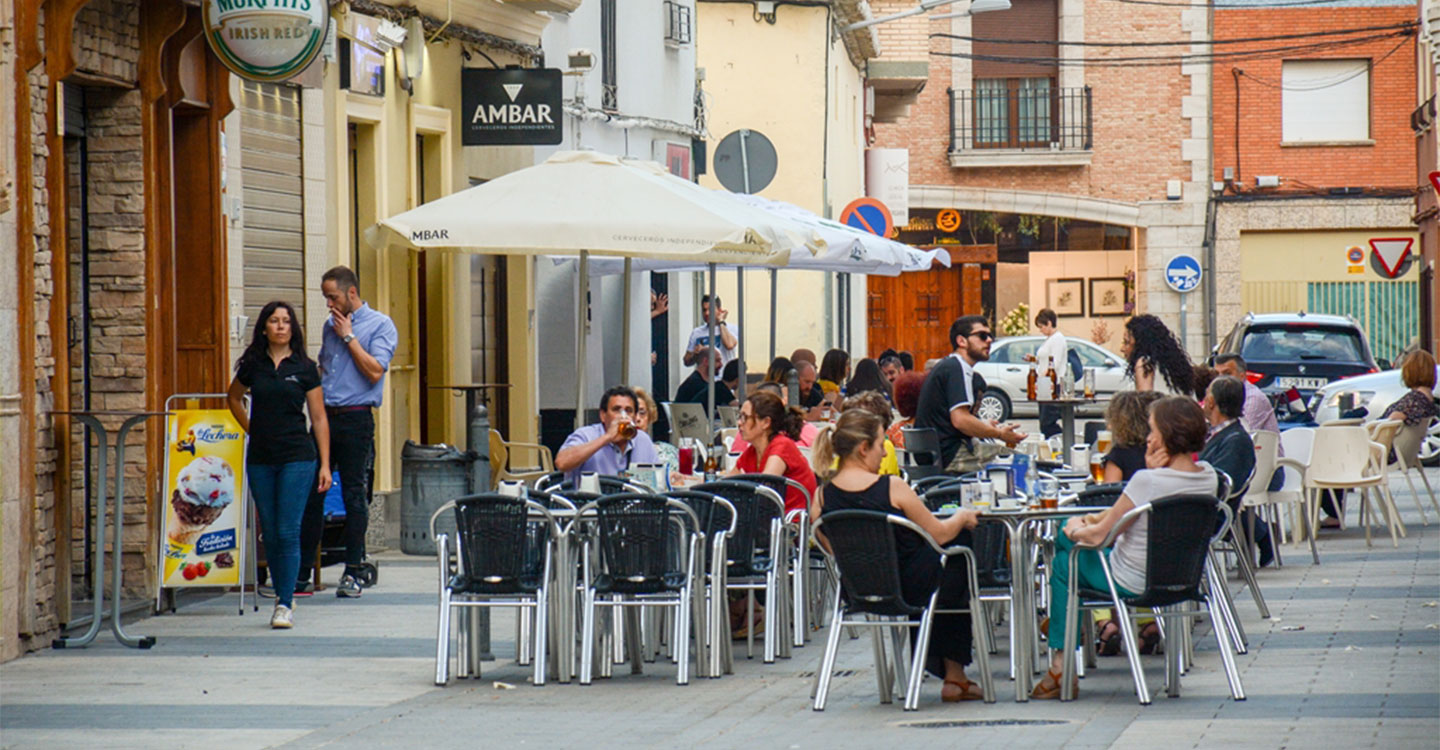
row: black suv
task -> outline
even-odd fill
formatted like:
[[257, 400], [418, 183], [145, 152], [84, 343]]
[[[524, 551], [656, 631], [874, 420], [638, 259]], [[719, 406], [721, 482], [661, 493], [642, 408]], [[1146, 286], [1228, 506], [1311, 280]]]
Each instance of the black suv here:
[[1247, 314], [1216, 347], [1211, 358], [1223, 354], [1240, 354], [1247, 363], [1247, 379], [1274, 397], [1292, 387], [1308, 402], [1315, 390], [1331, 382], [1357, 375], [1378, 372], [1382, 366], [1373, 358], [1363, 328], [1350, 316], [1301, 313]]

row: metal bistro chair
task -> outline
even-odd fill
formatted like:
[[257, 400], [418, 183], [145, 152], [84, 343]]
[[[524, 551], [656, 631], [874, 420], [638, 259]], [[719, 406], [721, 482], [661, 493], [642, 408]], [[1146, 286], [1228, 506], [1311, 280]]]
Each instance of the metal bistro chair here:
[[793, 647], [804, 647], [808, 634], [807, 626], [814, 623], [814, 611], [809, 603], [808, 592], [817, 586], [817, 581], [809, 580], [826, 574], [822, 563], [819, 567], [810, 565], [810, 529], [811, 521], [808, 510], [812, 504], [812, 494], [803, 484], [783, 476], [760, 473], [750, 473], [725, 477], [729, 481], [749, 481], [766, 486], [785, 499], [790, 489], [798, 490], [804, 501], [803, 508], [786, 511], [784, 518], [785, 528], [791, 538], [790, 550], [791, 598], [792, 602], [790, 616], [792, 627]]
[[[554, 545], [560, 530], [549, 510], [539, 503], [516, 497], [488, 493], [459, 498], [436, 511], [431, 522], [447, 509], [453, 509], [457, 523], [456, 540], [458, 565], [452, 568], [447, 534], [436, 534], [440, 590], [435, 683], [442, 686], [448, 683], [451, 633], [450, 618], [452, 608], [510, 606], [535, 610], [535, 651], [533, 685], [545, 684], [547, 662], [548, 589]], [[534, 516], [544, 520], [540, 547], [532, 553], [531, 546], [536, 539], [528, 530]], [[469, 654], [461, 654], [462, 663]], [[479, 676], [477, 662], [474, 676]]]
[[[689, 683], [689, 651], [692, 596], [701, 524], [692, 509], [683, 502], [652, 494], [628, 493], [603, 497], [577, 510], [577, 520], [591, 514], [595, 515], [596, 536], [585, 539], [584, 546], [597, 545], [599, 555], [584, 554], [584, 601], [582, 617], [580, 684], [591, 684], [595, 658], [595, 618], [597, 607], [675, 607], [674, 657], [678, 664], [677, 685]], [[671, 524], [681, 524], [683, 533], [674, 533]]]
[[[1255, 564], [1251, 555], [1252, 544], [1239, 519], [1238, 510], [1243, 499], [1256, 477], [1256, 471], [1253, 466], [1249, 475], [1224, 492], [1233, 520], [1212, 546], [1212, 552], [1233, 554], [1244, 586], [1248, 587], [1262, 618], [1269, 619], [1270, 613], [1255, 576]], [[1222, 595], [1238, 636], [1238, 653], [1245, 653], [1247, 641], [1237, 613], [1234, 608], [1233, 598], [1228, 589], [1228, 583]], [[1218, 569], [1223, 584], [1225, 577], [1225, 568]]]
[[726, 671], [721, 655], [723, 651], [722, 644], [728, 641], [728, 602], [725, 594], [726, 572], [726, 547], [729, 537], [735, 532], [736, 514], [734, 506], [727, 500], [711, 493], [686, 490], [666, 492], [665, 497], [688, 505], [698, 518], [702, 535], [701, 558], [696, 564], [695, 595], [695, 620], [704, 627], [695, 634], [697, 673], [701, 677], [720, 678]]
[[[551, 658], [547, 661], [562, 682], [569, 682], [573, 669], [573, 656], [570, 669], [562, 670], [557, 666], [567, 655], [573, 655], [573, 645], [569, 651], [564, 650], [559, 640], [555, 623], [572, 612], [574, 608], [567, 608], [562, 600], [564, 588], [552, 584], [549, 619], [551, 625], [548, 640]], [[532, 627], [531, 609], [520, 609], [516, 622], [516, 643], [517, 663], [528, 667], [533, 647], [530, 636], [538, 631]], [[577, 505], [572, 500], [560, 494], [526, 488], [524, 498], [542, 506], [552, 513], [572, 517]], [[529, 539], [525, 550], [527, 565], [532, 564], [545, 542], [546, 527], [532, 520], [527, 531]], [[568, 540], [562, 532], [555, 540], [551, 566], [555, 583], [561, 582], [562, 565], [573, 559], [568, 553]], [[562, 528], [558, 516], [556, 520], [557, 529]]]
[[945, 473], [945, 467], [942, 463], [942, 455], [937, 431], [932, 428], [918, 428], [909, 427], [901, 429], [904, 438], [906, 462], [902, 469], [908, 481], [914, 481]]
[[946, 486], [952, 484], [958, 484], [962, 478], [952, 475], [943, 473], [923, 477], [910, 482], [911, 487], [917, 494], [924, 495], [931, 490]]
[[[1237, 701], [1245, 698], [1235, 661], [1228, 623], [1220, 611], [1224, 605], [1215, 599], [1216, 573], [1209, 554], [1210, 546], [1226, 529], [1210, 534], [1218, 510], [1229, 522], [1230, 508], [1211, 495], [1175, 495], [1131, 510], [1120, 518], [1101, 545], [1074, 545], [1069, 554], [1068, 606], [1061, 687], [1061, 700], [1074, 700], [1075, 656], [1079, 612], [1083, 609], [1112, 608], [1120, 628], [1139, 703], [1146, 706], [1152, 701], [1140, 660], [1133, 619], [1141, 615], [1131, 612], [1132, 607], [1156, 607], [1156, 616], [1170, 624], [1161, 631], [1169, 634], [1173, 640], [1165, 646], [1166, 688], [1169, 697], [1179, 697], [1182, 629], [1178, 620], [1204, 614], [1212, 624], [1232, 694]], [[1131, 599], [1118, 594], [1108, 556], [1102, 554], [1131, 523], [1147, 522], [1146, 589]], [[1081, 589], [1078, 584], [1078, 554], [1085, 549], [1099, 550], [1109, 591]], [[1204, 609], [1194, 612], [1175, 611], [1174, 605], [1190, 601], [1201, 602]]]
[[[717, 495], [729, 501], [735, 509], [736, 523], [726, 548], [726, 589], [746, 592], [747, 658], [753, 658], [755, 593], [760, 590], [765, 592], [764, 630], [762, 660], [772, 664], [778, 656], [790, 658], [790, 642], [781, 635], [789, 630], [789, 579], [787, 571], [790, 556], [787, 552], [783, 496], [763, 484], [727, 480], [698, 484], [693, 490]], [[731, 663], [730, 640], [726, 639], [722, 645], [728, 673]]]
[[1112, 507], [1123, 493], [1125, 482], [1113, 482], [1093, 485], [1076, 494], [1074, 505], [1081, 507]]
[[[894, 529], [902, 527], [918, 535], [939, 555], [942, 566], [954, 555], [966, 557], [970, 596], [966, 609], [943, 611], [972, 613], [972, 623], [983, 614], [973, 552], [965, 546], [942, 547], [916, 523], [893, 514], [861, 510], [846, 510], [828, 513], [815, 523], [817, 533], [823, 526], [830, 554], [839, 572], [841, 592], [837, 592], [826, 647], [816, 674], [813, 710], [824, 711], [842, 631], [845, 627], [872, 628], [876, 674], [882, 704], [893, 702], [893, 686], [896, 676], [905, 686], [904, 710], [917, 710], [934, 614], [938, 610], [939, 585], [924, 608], [912, 606], [903, 599]], [[975, 649], [985, 703], [994, 703], [994, 687], [989, 665], [989, 628], [975, 627]], [[908, 671], [904, 662], [900, 628], [919, 628]], [[891, 629], [897, 674], [893, 674], [886, 656], [881, 631]], [[918, 616], [918, 623], [909, 619]]]
[[[976, 578], [980, 587], [979, 598], [987, 613], [986, 627], [993, 629], [999, 614], [1005, 611], [999, 606], [1013, 607], [1011, 589], [1014, 576], [1008, 558], [1010, 546], [1010, 526], [1000, 521], [983, 519], [972, 531], [971, 549], [976, 563]], [[921, 497], [933, 513], [948, 504], [961, 505], [963, 490], [959, 483], [935, 487]], [[1010, 672], [1013, 678], [1016, 668], [1016, 651], [1015, 616], [1007, 618], [1010, 648]], [[990, 654], [998, 653], [993, 635], [990, 639]]]

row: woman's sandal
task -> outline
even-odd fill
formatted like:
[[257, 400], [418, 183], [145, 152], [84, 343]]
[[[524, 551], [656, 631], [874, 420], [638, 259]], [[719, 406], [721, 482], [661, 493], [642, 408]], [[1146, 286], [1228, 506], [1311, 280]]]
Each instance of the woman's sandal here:
[[1164, 653], [1160, 646], [1161, 636], [1160, 630], [1158, 626], [1155, 622], [1150, 622], [1143, 627], [1139, 635], [1139, 653], [1142, 655], [1151, 655]]
[[[950, 703], [967, 701], [984, 700], [983, 689], [975, 682], [967, 679], [963, 681], [946, 679], [942, 687], [941, 697], [943, 702]], [[949, 690], [953, 685], [957, 690]]]
[[[1061, 696], [1061, 684], [1062, 674], [1049, 669], [1043, 679], [1033, 687], [1030, 698], [1040, 700], [1058, 700]], [[1074, 695], [1078, 696], [1078, 677], [1074, 683]]]
[[1107, 619], [1097, 623], [1097, 654], [1103, 656], [1115, 656], [1120, 654], [1122, 643], [1122, 634], [1117, 622]]

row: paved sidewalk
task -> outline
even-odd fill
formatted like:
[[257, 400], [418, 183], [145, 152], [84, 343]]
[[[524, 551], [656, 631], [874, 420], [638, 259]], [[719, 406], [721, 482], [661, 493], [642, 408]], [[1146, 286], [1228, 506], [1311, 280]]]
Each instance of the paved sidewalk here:
[[[1440, 525], [1423, 526], [1402, 481], [1395, 491], [1410, 533], [1395, 549], [1384, 534], [1368, 549], [1359, 528], [1321, 535], [1321, 567], [1311, 566], [1307, 551], [1284, 547], [1286, 567], [1260, 572], [1274, 620], [1262, 621], [1247, 593], [1237, 600], [1252, 650], [1239, 659], [1249, 700], [1232, 702], [1209, 629], [1202, 629], [1197, 663], [1184, 680], [1182, 698], [1168, 700], [1161, 691], [1148, 708], [1136, 704], [1124, 657], [1107, 658], [1082, 682], [1079, 701], [1014, 703], [1012, 683], [1003, 677], [1005, 645], [995, 663], [998, 703], [941, 704], [938, 680], [927, 680], [918, 713], [878, 704], [868, 639], [844, 643], [826, 712], [811, 712], [807, 693], [823, 647], [818, 640], [773, 665], [744, 660], [741, 643], [734, 676], [676, 687], [673, 665], [648, 665], [645, 675], [631, 676], [626, 668], [590, 687], [554, 684], [534, 689], [513, 661], [513, 618], [497, 612], [495, 650], [501, 661], [487, 664], [484, 679], [433, 686], [436, 579], [432, 560], [382, 555], [380, 583], [360, 600], [336, 600], [331, 590], [298, 602], [295, 631], [269, 631], [267, 610], [236, 616], [235, 597], [185, 600], [178, 614], [143, 619], [127, 629], [160, 639], [154, 651], [125, 650], [104, 633], [90, 649], [36, 653], [0, 667], [0, 748], [244, 748], [574, 747], [851, 748], [904, 745], [907, 749], [995, 743], [1041, 747], [1435, 747], [1440, 728]], [[1157, 691], [1163, 675], [1160, 657], [1145, 657], [1148, 674]], [[325, 571], [332, 588], [337, 568]]]

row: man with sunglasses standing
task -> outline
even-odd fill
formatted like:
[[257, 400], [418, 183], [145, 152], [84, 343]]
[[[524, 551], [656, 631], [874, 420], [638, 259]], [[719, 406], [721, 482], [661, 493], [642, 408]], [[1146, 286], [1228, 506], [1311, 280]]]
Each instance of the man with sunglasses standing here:
[[973, 408], [985, 387], [984, 381], [974, 371], [974, 364], [988, 360], [993, 335], [984, 316], [972, 315], [959, 318], [951, 325], [949, 333], [954, 352], [939, 363], [927, 374], [918, 399], [915, 422], [916, 428], [932, 428], [938, 433], [943, 466], [950, 467], [961, 452], [973, 455], [981, 465], [988, 460], [974, 443], [976, 438], [995, 438], [1012, 447], [1027, 436], [1012, 425], [1002, 425], [992, 420], [982, 420], [973, 414]]

